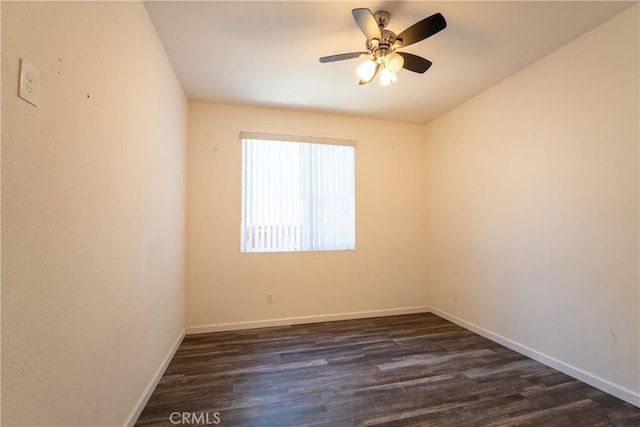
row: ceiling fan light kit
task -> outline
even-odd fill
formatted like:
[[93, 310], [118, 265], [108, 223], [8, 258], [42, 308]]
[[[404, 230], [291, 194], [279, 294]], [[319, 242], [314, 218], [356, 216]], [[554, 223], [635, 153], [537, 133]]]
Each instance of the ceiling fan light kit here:
[[371, 57], [357, 67], [356, 72], [360, 80], [358, 84], [362, 85], [370, 83], [380, 71], [380, 82], [382, 86], [387, 86], [397, 81], [397, 75], [403, 68], [416, 73], [424, 73], [432, 64], [429, 60], [406, 52], [396, 52], [397, 49], [416, 43], [437, 33], [446, 27], [446, 22], [442, 14], [437, 13], [418, 22], [397, 35], [386, 28], [390, 19], [390, 13], [386, 11], [379, 11], [374, 14], [368, 9], [364, 8], [352, 9], [352, 14], [357, 25], [366, 37], [366, 51], [341, 54], [323, 57], [319, 59], [321, 63], [332, 62], [366, 56]]

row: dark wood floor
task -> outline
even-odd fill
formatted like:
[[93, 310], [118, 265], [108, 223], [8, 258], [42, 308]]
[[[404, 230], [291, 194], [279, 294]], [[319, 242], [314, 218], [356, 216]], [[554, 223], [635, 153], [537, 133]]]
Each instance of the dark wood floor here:
[[640, 426], [640, 409], [635, 407], [449, 322], [432, 314], [411, 315], [196, 335], [186, 337], [137, 422], [138, 426], [162, 425], [171, 426], [186, 413], [184, 421], [233, 426], [454, 426], [492, 426], [515, 425], [544, 426]]

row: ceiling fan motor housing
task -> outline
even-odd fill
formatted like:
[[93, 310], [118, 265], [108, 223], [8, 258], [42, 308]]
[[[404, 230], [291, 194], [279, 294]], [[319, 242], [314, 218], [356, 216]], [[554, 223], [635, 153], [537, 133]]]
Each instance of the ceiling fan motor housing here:
[[395, 41], [396, 43], [397, 38], [396, 34], [393, 32], [385, 29], [381, 31], [382, 40], [380, 42], [380, 47], [386, 47], [390, 49], [394, 49], [398, 46], [394, 46]]
[[402, 40], [398, 38], [394, 32], [384, 28], [388, 25], [391, 16], [389, 12], [381, 10], [377, 12], [373, 15], [380, 29], [381, 40], [376, 39], [378, 38], [371, 39], [367, 39], [366, 44], [367, 49], [374, 55], [374, 59], [378, 62], [389, 53], [392, 52], [402, 44]]
[[401, 45], [401, 39], [398, 39], [396, 35], [392, 31], [388, 30], [381, 30], [381, 40], [373, 39], [367, 40], [367, 48], [373, 55], [375, 60], [382, 58], [388, 54], [392, 52]]

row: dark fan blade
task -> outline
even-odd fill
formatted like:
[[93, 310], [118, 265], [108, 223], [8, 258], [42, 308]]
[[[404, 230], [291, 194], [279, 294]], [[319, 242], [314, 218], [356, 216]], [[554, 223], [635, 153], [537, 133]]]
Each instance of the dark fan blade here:
[[381, 35], [380, 30], [376, 21], [372, 13], [369, 9], [365, 8], [352, 9], [352, 14], [357, 24], [361, 30], [368, 39], [374, 39], [381, 40]]
[[402, 39], [402, 47], [405, 47], [429, 37], [446, 28], [446, 22], [442, 14], [437, 13], [420, 21], [405, 30], [396, 37]]
[[351, 59], [360, 57], [360, 56], [368, 54], [368, 52], [354, 52], [352, 53], [348, 53], [329, 56], [319, 58], [319, 61], [322, 63], [332, 62], [337, 61]]
[[378, 72], [380, 65], [379, 63], [376, 63], [376, 67], [374, 72], [369, 80], [361, 80], [359, 81], [359, 85], [362, 85], [370, 83], [374, 79]]
[[403, 57], [404, 61], [403, 68], [417, 73], [424, 73], [432, 64], [432, 62], [426, 59], [419, 56], [408, 53], [402, 52], [396, 52]]

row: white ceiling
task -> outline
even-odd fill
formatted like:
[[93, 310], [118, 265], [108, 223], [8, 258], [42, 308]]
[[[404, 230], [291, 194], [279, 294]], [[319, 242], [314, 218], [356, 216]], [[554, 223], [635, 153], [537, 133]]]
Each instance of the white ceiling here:
[[[279, 107], [409, 122], [426, 123], [577, 37], [635, 3], [612, 1], [589, 2], [569, 1], [498, 1], [494, 2], [422, 1], [349, 2], [327, 1], [232, 1], [146, 1], [145, 5], [182, 85], [190, 100]], [[423, 75], [404, 70], [398, 76], [398, 83], [382, 88], [377, 81], [365, 86], [358, 86], [355, 69], [363, 59], [321, 64], [318, 57], [364, 50], [365, 39], [352, 18], [351, 9], [361, 7], [390, 11], [391, 19], [388, 28], [397, 33], [432, 13], [441, 12], [447, 20], [447, 28], [434, 36], [401, 50], [425, 57], [433, 62], [433, 66]]]

